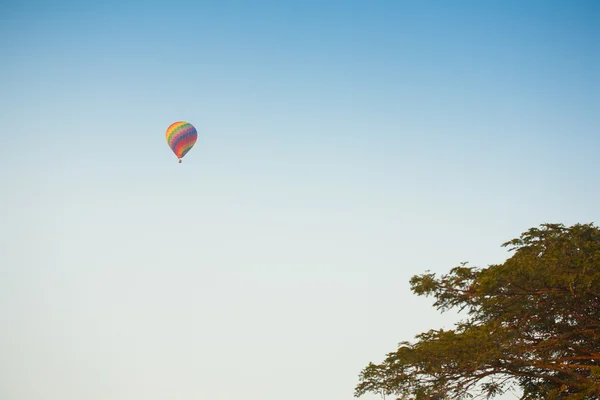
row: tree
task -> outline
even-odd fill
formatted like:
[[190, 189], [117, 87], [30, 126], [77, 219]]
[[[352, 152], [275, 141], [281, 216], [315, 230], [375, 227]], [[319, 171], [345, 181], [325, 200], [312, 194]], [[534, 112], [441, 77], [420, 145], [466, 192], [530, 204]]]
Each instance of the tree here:
[[411, 289], [415, 294], [435, 297], [434, 306], [442, 312], [452, 309], [465, 312], [466, 318], [455, 325], [453, 330], [433, 330], [417, 335], [415, 343], [403, 342], [379, 364], [369, 363], [361, 372], [354, 396], [359, 397], [368, 392], [395, 396], [403, 400], [432, 400], [478, 398], [492, 398], [517, 384], [523, 391], [521, 399], [534, 400], [583, 400], [600, 399], [600, 229], [592, 224], [577, 224], [567, 228], [562, 224], [543, 224], [525, 232], [518, 238], [503, 244], [513, 253], [504, 263], [483, 268], [469, 267], [465, 262], [438, 278], [430, 272], [410, 278]]

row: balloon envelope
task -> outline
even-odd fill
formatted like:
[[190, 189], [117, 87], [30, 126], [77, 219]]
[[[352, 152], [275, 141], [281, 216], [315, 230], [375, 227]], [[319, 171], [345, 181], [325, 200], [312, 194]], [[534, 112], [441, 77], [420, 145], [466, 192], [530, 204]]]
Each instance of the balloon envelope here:
[[171, 149], [180, 160], [187, 154], [197, 141], [197, 131], [193, 125], [187, 122], [179, 121], [172, 124], [167, 128], [166, 135], [166, 139], [168, 144]]

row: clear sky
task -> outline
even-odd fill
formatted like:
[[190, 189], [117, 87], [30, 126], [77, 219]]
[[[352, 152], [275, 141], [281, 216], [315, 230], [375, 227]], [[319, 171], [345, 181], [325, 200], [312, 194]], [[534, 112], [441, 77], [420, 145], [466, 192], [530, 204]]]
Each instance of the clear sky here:
[[[453, 317], [438, 314], [430, 299], [414, 297], [409, 289], [409, 277], [429, 270], [443, 274], [463, 260], [482, 266], [503, 261], [508, 255], [500, 244], [543, 222], [600, 223], [600, 170], [600, 3], [596, 1], [282, 1], [112, 2], [7, 1], [0, 4], [0, 397], [4, 400], [124, 400], [141, 399], [350, 400], [361, 369], [425, 329], [451, 327]], [[178, 119], [191, 122], [199, 130], [198, 142], [180, 164], [165, 142], [165, 128]]]

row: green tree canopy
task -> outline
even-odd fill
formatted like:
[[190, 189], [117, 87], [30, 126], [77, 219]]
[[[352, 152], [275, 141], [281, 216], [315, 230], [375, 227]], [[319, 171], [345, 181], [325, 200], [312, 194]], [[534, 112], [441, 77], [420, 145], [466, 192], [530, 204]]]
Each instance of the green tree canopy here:
[[393, 395], [400, 399], [429, 400], [480, 398], [492, 398], [514, 385], [521, 388], [524, 399], [556, 399], [583, 400], [600, 399], [600, 229], [592, 224], [577, 224], [567, 228], [562, 224], [543, 224], [538, 228], [532, 228], [518, 238], [503, 244], [513, 253], [504, 263], [483, 268], [469, 267], [465, 262], [441, 277], [429, 272], [411, 278], [411, 289], [416, 295], [434, 296], [434, 307], [443, 312], [452, 309], [464, 311], [465, 319], [455, 325], [453, 330], [433, 330], [417, 335], [415, 343], [403, 342], [379, 364], [370, 363], [361, 372], [354, 396], [359, 397], [368, 392]]

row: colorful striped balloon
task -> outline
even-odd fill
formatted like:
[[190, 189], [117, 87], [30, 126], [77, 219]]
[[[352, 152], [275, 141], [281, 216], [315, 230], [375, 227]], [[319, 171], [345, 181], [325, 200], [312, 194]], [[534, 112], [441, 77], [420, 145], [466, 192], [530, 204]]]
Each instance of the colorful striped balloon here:
[[183, 157], [187, 154], [197, 141], [197, 131], [194, 126], [187, 122], [177, 121], [169, 126], [166, 132], [166, 139], [169, 146], [178, 158], [180, 164]]

